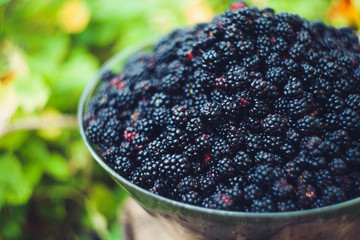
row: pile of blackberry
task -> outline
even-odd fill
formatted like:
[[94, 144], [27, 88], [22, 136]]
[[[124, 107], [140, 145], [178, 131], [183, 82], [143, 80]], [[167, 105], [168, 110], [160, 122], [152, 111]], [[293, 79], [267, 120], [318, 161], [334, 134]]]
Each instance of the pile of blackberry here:
[[286, 212], [323, 207], [360, 197], [360, 48], [358, 38], [349, 28], [336, 29], [321, 22], [309, 22], [299, 16], [286, 13], [275, 14], [272, 9], [250, 8], [238, 1], [227, 12], [217, 16], [209, 23], [199, 24], [192, 28], [178, 29], [166, 36], [154, 45], [153, 51], [140, 53], [128, 60], [119, 74], [107, 72], [102, 76], [102, 82], [96, 96], [90, 101], [84, 122], [86, 135], [108, 165], [129, 181], [153, 193], [181, 202], [208, 208], [247, 212]]

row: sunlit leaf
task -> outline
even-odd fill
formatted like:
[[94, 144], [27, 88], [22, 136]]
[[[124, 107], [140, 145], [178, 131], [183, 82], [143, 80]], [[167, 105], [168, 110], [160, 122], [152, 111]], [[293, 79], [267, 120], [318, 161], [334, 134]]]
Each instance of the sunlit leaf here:
[[214, 14], [212, 10], [207, 4], [207, 3], [202, 0], [196, 0], [187, 5], [184, 12], [185, 18], [188, 23], [188, 24], [193, 25], [197, 23], [210, 22], [213, 17]]
[[50, 95], [51, 90], [44, 81], [41, 75], [32, 72], [26, 76], [19, 76], [13, 84], [15, 88], [20, 105], [22, 109], [26, 112], [32, 112], [36, 110], [40, 110], [43, 109], [47, 102]]
[[82, 32], [87, 26], [90, 20], [90, 10], [86, 2], [87, 1], [79, 0], [69, 0], [64, 2], [64, 3], [61, 7], [58, 13], [58, 21], [61, 28], [64, 32], [73, 34]]

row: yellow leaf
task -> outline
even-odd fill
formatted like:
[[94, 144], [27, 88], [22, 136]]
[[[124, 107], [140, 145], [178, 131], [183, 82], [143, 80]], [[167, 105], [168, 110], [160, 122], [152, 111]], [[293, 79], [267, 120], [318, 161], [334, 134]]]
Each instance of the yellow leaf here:
[[330, 22], [341, 21], [345, 21], [346, 24], [350, 26], [354, 26], [360, 27], [360, 11], [353, 2], [352, 0], [339, 0], [335, 1], [332, 7], [328, 10], [327, 17], [328, 18]]
[[58, 14], [58, 22], [60, 27], [64, 32], [74, 34], [79, 33], [85, 30], [90, 20], [90, 10], [86, 2], [82, 0], [67, 0], [60, 8]]
[[14, 70], [10, 70], [8, 71], [4, 74], [5, 75], [0, 76], [0, 86], [6, 87], [7, 86], [15, 79], [16, 75], [15, 71]]
[[213, 18], [214, 14], [214, 13], [210, 7], [202, 0], [196, 0], [190, 2], [185, 9], [184, 14], [186, 21], [191, 25], [199, 23], [208, 22]]

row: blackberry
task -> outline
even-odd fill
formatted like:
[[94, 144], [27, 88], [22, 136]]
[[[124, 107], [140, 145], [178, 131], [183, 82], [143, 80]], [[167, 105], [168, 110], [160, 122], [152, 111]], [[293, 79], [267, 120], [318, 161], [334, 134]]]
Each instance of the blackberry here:
[[360, 94], [350, 94], [345, 100], [345, 105], [346, 103], [347, 107], [355, 111], [359, 112], [360, 110]]
[[168, 126], [167, 129], [166, 133], [165, 142], [168, 148], [175, 151], [179, 151], [179, 149], [181, 149], [188, 143], [189, 139], [187, 133], [182, 130], [179, 128]]
[[197, 206], [201, 206], [202, 202], [203, 202], [203, 198], [201, 194], [195, 191], [190, 191], [184, 194], [180, 195], [179, 199], [181, 202]]
[[268, 164], [274, 167], [280, 164], [282, 164], [281, 158], [279, 155], [268, 152], [263, 151], [259, 151], [255, 156], [254, 161], [257, 164]]
[[208, 102], [200, 109], [201, 115], [204, 119], [210, 122], [214, 122], [218, 120], [221, 114], [221, 109], [220, 105], [216, 102], [211, 102], [213, 103]]
[[345, 201], [347, 198], [346, 194], [343, 190], [342, 188], [335, 186], [328, 186], [323, 190], [322, 195], [322, 200], [324, 201], [325, 205], [330, 205], [335, 203], [339, 203]]
[[235, 168], [240, 171], [245, 172], [251, 167], [253, 162], [252, 161], [250, 158], [250, 156], [246, 153], [242, 151], [240, 151], [235, 155], [234, 160]]
[[248, 83], [247, 81], [248, 79], [248, 72], [245, 67], [241, 67], [237, 65], [230, 67], [226, 74], [226, 78], [229, 84], [230, 89], [239, 90], [245, 89]]
[[298, 203], [301, 209], [308, 209], [318, 198], [318, 194], [315, 187], [309, 184], [301, 184], [303, 185], [299, 185], [297, 188], [296, 194]]
[[184, 157], [180, 155], [171, 154], [167, 154], [162, 156], [160, 166], [159, 164], [160, 173], [162, 176], [172, 180], [173, 181], [177, 181], [188, 174], [189, 172], [189, 165], [188, 161]]
[[223, 158], [216, 163], [214, 171], [220, 176], [224, 176], [231, 177], [235, 174], [235, 170], [234, 163], [231, 159], [227, 158]]
[[172, 119], [176, 125], [177, 124], [178, 126], [182, 126], [186, 124], [189, 118], [190, 113], [189, 112], [187, 108], [187, 106], [176, 106], [172, 108]]
[[296, 203], [292, 200], [288, 200], [286, 201], [279, 201], [276, 203], [276, 207], [277, 211], [282, 212], [295, 211], [299, 210], [299, 209]]
[[305, 115], [305, 116], [301, 118], [297, 121], [295, 127], [296, 125], [297, 130], [304, 135], [315, 134], [316, 134], [323, 128], [323, 124], [319, 118], [311, 116], [312, 115]]
[[256, 199], [252, 202], [251, 207], [251, 211], [254, 212], [264, 213], [265, 212], [275, 212], [276, 210], [275, 204], [272, 198], [268, 196], [266, 196], [260, 199]]
[[358, 131], [360, 128], [360, 118], [359, 114], [355, 111], [351, 109], [347, 108], [340, 114], [340, 125], [344, 128], [350, 131]]
[[284, 131], [287, 127], [287, 122], [288, 122], [287, 118], [284, 117], [278, 114], [274, 114], [272, 115], [268, 115], [262, 122], [262, 127], [266, 133], [280, 133]]
[[195, 137], [199, 136], [202, 130], [203, 126], [201, 119], [198, 117], [196, 118], [191, 118], [187, 123], [186, 129], [189, 134], [193, 136], [191, 137]]
[[102, 135], [102, 126], [103, 124], [98, 120], [93, 120], [92, 122], [91, 120], [87, 127], [85, 131], [85, 133], [89, 139], [92, 143], [96, 144], [100, 142], [100, 139]]
[[291, 81], [290, 81], [285, 85], [283, 94], [284, 94], [285, 97], [292, 98], [297, 97], [303, 95], [304, 91], [304, 90], [300, 81], [296, 79], [291, 79]]
[[264, 194], [264, 192], [260, 187], [253, 183], [251, 183], [244, 187], [244, 200], [248, 202], [248, 203], [255, 199], [257, 199], [261, 198]]
[[321, 156], [325, 155], [328, 151], [329, 146], [327, 141], [324, 141], [320, 138], [316, 136], [315, 136], [305, 139], [306, 141], [304, 144], [303, 148], [305, 149], [306, 153], [312, 156]]
[[197, 191], [199, 188], [199, 184], [196, 179], [196, 178], [190, 175], [191, 176], [184, 177], [186, 178], [181, 179], [177, 186], [178, 192], [182, 194], [184, 194], [193, 191]]
[[233, 209], [236, 205], [235, 206], [236, 202], [230, 196], [224, 193], [215, 193], [208, 198], [203, 201], [202, 206], [206, 207], [207, 208], [217, 209], [228, 210], [233, 210]]
[[274, 183], [271, 190], [272, 190], [272, 195], [277, 198], [275, 199], [282, 200], [287, 200], [292, 199], [294, 198], [293, 194], [294, 190], [292, 185], [288, 183], [288, 182], [286, 179], [282, 178], [278, 180], [274, 182]]
[[118, 157], [119, 153], [119, 147], [118, 147], [113, 146], [109, 148], [101, 154], [101, 155], [106, 162], [108, 162], [108, 164], [113, 165], [115, 161], [116, 157]]
[[253, 117], [262, 117], [267, 115], [270, 113], [271, 109], [267, 102], [266, 101], [259, 99], [253, 99], [251, 106], [250, 105], [249, 115]]
[[314, 109], [313, 98], [312, 94], [308, 93], [306, 94], [300, 98], [290, 99], [288, 102], [287, 109], [287, 113], [291, 116], [297, 118], [305, 115], [312, 112]]
[[202, 66], [203, 68], [208, 71], [214, 71], [221, 68], [220, 67], [222, 60], [221, 56], [217, 51], [213, 50], [209, 50], [202, 55], [202, 62], [201, 60]]
[[218, 159], [222, 157], [223, 156], [227, 155], [231, 153], [231, 151], [230, 147], [226, 141], [227, 140], [225, 140], [221, 138], [217, 138], [219, 139], [215, 139], [214, 143], [211, 149], [211, 155]]
[[275, 176], [272, 167], [266, 164], [260, 164], [250, 172], [249, 176], [249, 180], [254, 183], [260, 186], [266, 186], [271, 185], [274, 180]]
[[335, 158], [327, 165], [329, 166], [331, 171], [336, 175], [343, 175], [347, 173], [348, 169], [348, 168], [345, 161], [339, 158]]
[[246, 149], [248, 153], [255, 153], [261, 150], [262, 148], [262, 144], [260, 135], [256, 134], [253, 134], [249, 133], [249, 134], [245, 136], [245, 141]]

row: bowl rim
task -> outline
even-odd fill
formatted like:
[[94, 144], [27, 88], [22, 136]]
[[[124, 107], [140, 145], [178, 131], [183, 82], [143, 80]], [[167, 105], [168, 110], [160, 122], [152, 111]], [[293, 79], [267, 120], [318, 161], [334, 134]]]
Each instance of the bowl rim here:
[[138, 192], [145, 195], [150, 198], [187, 211], [208, 215], [233, 217], [237, 218], [278, 219], [283, 219], [283, 220], [291, 218], [319, 217], [336, 212], [341, 212], [342, 210], [356, 206], [360, 207], [360, 197], [340, 203], [324, 207], [304, 210], [284, 212], [270, 212], [262, 213], [242, 212], [223, 210], [212, 209], [188, 204], [166, 198], [148, 191], [134, 184], [118, 174], [104, 162], [86, 136], [84, 129], [83, 121], [85, 106], [94, 90], [101, 80], [101, 75], [121, 60], [125, 60], [129, 57], [143, 50], [147, 47], [152, 47], [154, 43], [155, 38], [151, 38], [139, 43], [125, 48], [114, 55], [101, 66], [94, 77], [86, 86], [82, 93], [78, 106], [77, 116], [81, 137], [92, 156], [98, 163], [112, 177], [119, 181], [120, 185], [125, 185], [132, 188]]

